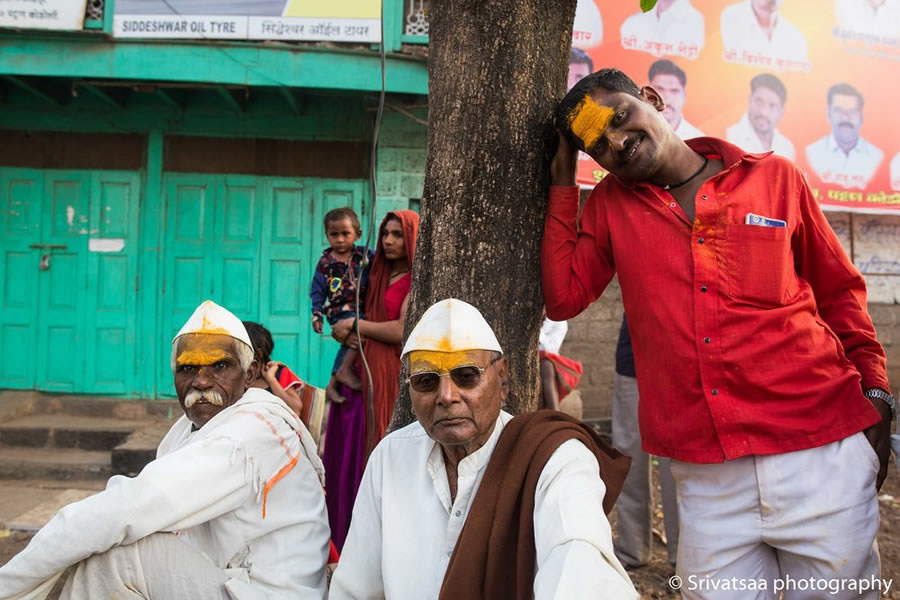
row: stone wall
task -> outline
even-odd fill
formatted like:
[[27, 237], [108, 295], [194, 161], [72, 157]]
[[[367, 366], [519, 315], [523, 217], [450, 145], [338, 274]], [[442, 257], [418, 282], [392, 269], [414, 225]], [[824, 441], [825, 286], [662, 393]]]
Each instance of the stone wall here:
[[[585, 374], [579, 386], [584, 404], [584, 416], [586, 420], [604, 419], [610, 417], [616, 343], [623, 313], [619, 284], [614, 280], [602, 296], [580, 315], [569, 321], [569, 333], [560, 352], [584, 363]], [[885, 261], [896, 261], [896, 256], [875, 265], [877, 272], [867, 272], [874, 261], [860, 250], [874, 244], [874, 237], [867, 239], [866, 235], [876, 231], [883, 237], [885, 229], [900, 228], [900, 217], [867, 215], [855, 215], [851, 218], [848, 213], [827, 213], [847, 252], [852, 256], [857, 267], [863, 269], [869, 288], [869, 310], [880, 341], [884, 347], [888, 358], [888, 374], [894, 396], [900, 397], [900, 303], [900, 276], [885, 268]], [[899, 243], [896, 248], [886, 248], [900, 253]]]

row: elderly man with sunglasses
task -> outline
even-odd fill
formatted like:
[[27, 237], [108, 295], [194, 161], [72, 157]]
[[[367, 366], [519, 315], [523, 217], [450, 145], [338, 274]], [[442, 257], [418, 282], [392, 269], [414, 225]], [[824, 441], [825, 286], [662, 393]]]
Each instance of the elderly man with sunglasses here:
[[417, 422], [384, 437], [369, 459], [356, 499], [350, 530], [329, 594], [332, 600], [376, 598], [399, 600], [490, 598], [630, 599], [638, 597], [625, 571], [614, 555], [610, 526], [606, 518], [627, 471], [628, 459], [603, 444], [589, 428], [556, 411], [541, 411], [515, 417], [501, 410], [508, 393], [508, 365], [495, 335], [475, 306], [450, 298], [430, 306], [410, 335], [401, 354], [410, 374], [409, 391]]

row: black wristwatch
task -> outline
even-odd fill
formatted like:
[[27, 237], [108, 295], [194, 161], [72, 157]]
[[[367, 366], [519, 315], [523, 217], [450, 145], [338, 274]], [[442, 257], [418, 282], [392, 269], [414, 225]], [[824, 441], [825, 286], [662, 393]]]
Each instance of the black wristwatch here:
[[884, 402], [889, 406], [892, 421], [896, 413], [894, 397], [889, 393], [879, 388], [868, 388], [863, 393], [864, 396], [870, 399], [878, 399]]

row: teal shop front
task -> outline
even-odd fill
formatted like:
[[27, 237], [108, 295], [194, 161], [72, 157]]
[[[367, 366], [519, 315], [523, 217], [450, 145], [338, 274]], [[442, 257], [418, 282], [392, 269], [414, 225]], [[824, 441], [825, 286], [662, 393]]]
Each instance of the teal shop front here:
[[[274, 333], [274, 359], [286, 362], [302, 379], [319, 386], [326, 384], [337, 345], [330, 337], [315, 334], [311, 329], [308, 289], [319, 254], [327, 245], [321, 220], [329, 209], [350, 205], [361, 215], [365, 237], [372, 205], [368, 174], [372, 115], [361, 96], [308, 97], [301, 113], [273, 125], [271, 96], [240, 109], [216, 104], [215, 97], [199, 91], [193, 99], [180, 89], [178, 119], [167, 119], [169, 107], [148, 105], [143, 96], [112, 112], [86, 97], [62, 107], [19, 102], [13, 90], [0, 116], [0, 278], [0, 388], [151, 398], [171, 395], [170, 339], [198, 304], [208, 298], [225, 305], [243, 319], [260, 321]], [[385, 116], [378, 156], [379, 187], [376, 222], [388, 211], [417, 206], [423, 183], [425, 127], [396, 113]]]

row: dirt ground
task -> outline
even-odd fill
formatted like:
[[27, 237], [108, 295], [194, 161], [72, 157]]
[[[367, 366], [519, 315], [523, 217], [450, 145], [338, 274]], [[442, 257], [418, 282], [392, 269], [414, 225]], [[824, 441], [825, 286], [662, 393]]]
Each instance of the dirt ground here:
[[[894, 581], [887, 598], [900, 600], [900, 585], [900, 475], [892, 462], [888, 477], [880, 493], [881, 523], [878, 539], [881, 556], [882, 578]], [[652, 560], [648, 566], [628, 571], [632, 581], [643, 599], [680, 599], [681, 595], [669, 588], [668, 581], [675, 571], [668, 563], [663, 545], [659, 539], [655, 537]], [[0, 565], [4, 564], [27, 544], [32, 534], [0, 530]], [[654, 531], [663, 532], [661, 504], [657, 503], [654, 513]], [[657, 480], [657, 497], [659, 497]]]

